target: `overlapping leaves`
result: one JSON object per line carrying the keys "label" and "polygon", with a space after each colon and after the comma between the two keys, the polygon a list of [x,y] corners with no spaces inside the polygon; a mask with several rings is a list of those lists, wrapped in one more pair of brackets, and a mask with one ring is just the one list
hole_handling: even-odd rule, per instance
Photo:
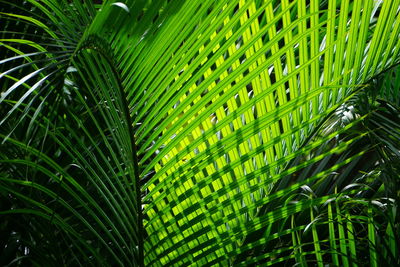
{"label": "overlapping leaves", "polygon": [[[19,5],[3,0],[1,44],[6,56],[0,61],[1,79],[1,170],[2,215],[7,219],[2,229],[11,241],[15,232],[22,245],[14,249],[16,260],[42,264],[61,261],[65,264],[168,265],[258,264],[269,265],[284,263],[331,263],[344,266],[378,262],[378,256],[396,264],[396,243],[392,241],[400,231],[395,223],[396,213],[377,209],[368,200],[378,196],[366,187],[372,177],[379,176],[396,184],[395,164],[398,160],[398,88],[389,78],[398,76],[396,71],[385,71],[398,63],[400,19],[398,12],[400,1],[308,1],[304,0],[258,1],[105,1],[101,5],[88,1],[31,1]],[[363,109],[359,94],[376,90],[370,100],[381,94],[381,107]],[[394,191],[384,187],[386,200],[379,200],[382,206],[395,210]],[[18,219],[36,229],[35,233],[8,224]],[[385,231],[385,249],[377,251],[378,236],[375,231]],[[368,260],[359,257],[358,245],[370,254]],[[373,79],[381,72],[384,82],[371,86]],[[363,168],[357,164],[367,159],[371,160]]]}

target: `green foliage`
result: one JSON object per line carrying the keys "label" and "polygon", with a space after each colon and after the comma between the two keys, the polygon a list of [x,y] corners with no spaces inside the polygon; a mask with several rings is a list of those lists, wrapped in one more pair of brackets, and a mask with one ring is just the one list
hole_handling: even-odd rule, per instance
{"label": "green foliage", "polygon": [[400,174],[400,70],[397,66],[400,59],[400,1],[352,0],[246,0],[160,1],[0,0],[0,236],[0,264],[8,266],[58,266],[62,265],[127,266],[245,265],[280,266],[399,266],[400,226],[399,222]]}

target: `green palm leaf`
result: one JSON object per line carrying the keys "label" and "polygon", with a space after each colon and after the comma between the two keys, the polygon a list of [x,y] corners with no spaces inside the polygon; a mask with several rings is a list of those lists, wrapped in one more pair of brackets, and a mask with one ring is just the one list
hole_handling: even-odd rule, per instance
{"label": "green palm leaf", "polygon": [[[0,227],[9,249],[2,253],[1,263],[48,265],[118,265],[151,266],[280,264],[361,266],[366,262],[375,266],[381,258],[392,264],[398,263],[395,238],[400,232],[396,222],[399,146],[398,72],[396,66],[399,60],[400,1],[273,0],[259,1],[98,1],[31,1],[2,1],[0,42],[4,57],[0,58],[1,104],[0,189],[2,203],[0,213],[6,223]],[[378,232],[384,232],[384,239],[378,238]],[[373,205],[382,202],[382,210]],[[26,225],[12,225],[19,220]]]}

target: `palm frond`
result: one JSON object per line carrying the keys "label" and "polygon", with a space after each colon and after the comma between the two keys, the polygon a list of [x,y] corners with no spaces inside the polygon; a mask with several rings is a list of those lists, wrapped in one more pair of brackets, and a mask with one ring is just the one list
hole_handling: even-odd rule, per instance
{"label": "palm frond", "polygon": [[[287,0],[185,1],[96,1],[2,1],[0,43],[5,56],[0,59],[0,134],[3,141],[0,147],[0,193],[3,203],[0,213],[7,221],[2,231],[14,248],[2,261],[37,264],[150,266],[280,264],[359,266],[367,263],[374,267],[382,259],[397,265],[398,207],[395,200],[398,188],[399,134],[398,76],[400,20],[399,12],[400,0],[386,1]],[[36,232],[9,223],[21,219]],[[24,244],[16,248],[15,235]]]}

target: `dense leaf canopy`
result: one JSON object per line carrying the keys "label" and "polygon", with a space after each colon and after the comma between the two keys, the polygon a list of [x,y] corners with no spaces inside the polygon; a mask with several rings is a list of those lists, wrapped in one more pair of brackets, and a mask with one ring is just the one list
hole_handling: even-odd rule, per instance
{"label": "dense leaf canopy", "polygon": [[122,1],[62,0],[0,0],[0,264],[11,266],[210,266],[214,265],[275,266],[400,266],[400,223],[398,202],[400,197],[400,62],[400,0],[126,0]]}

